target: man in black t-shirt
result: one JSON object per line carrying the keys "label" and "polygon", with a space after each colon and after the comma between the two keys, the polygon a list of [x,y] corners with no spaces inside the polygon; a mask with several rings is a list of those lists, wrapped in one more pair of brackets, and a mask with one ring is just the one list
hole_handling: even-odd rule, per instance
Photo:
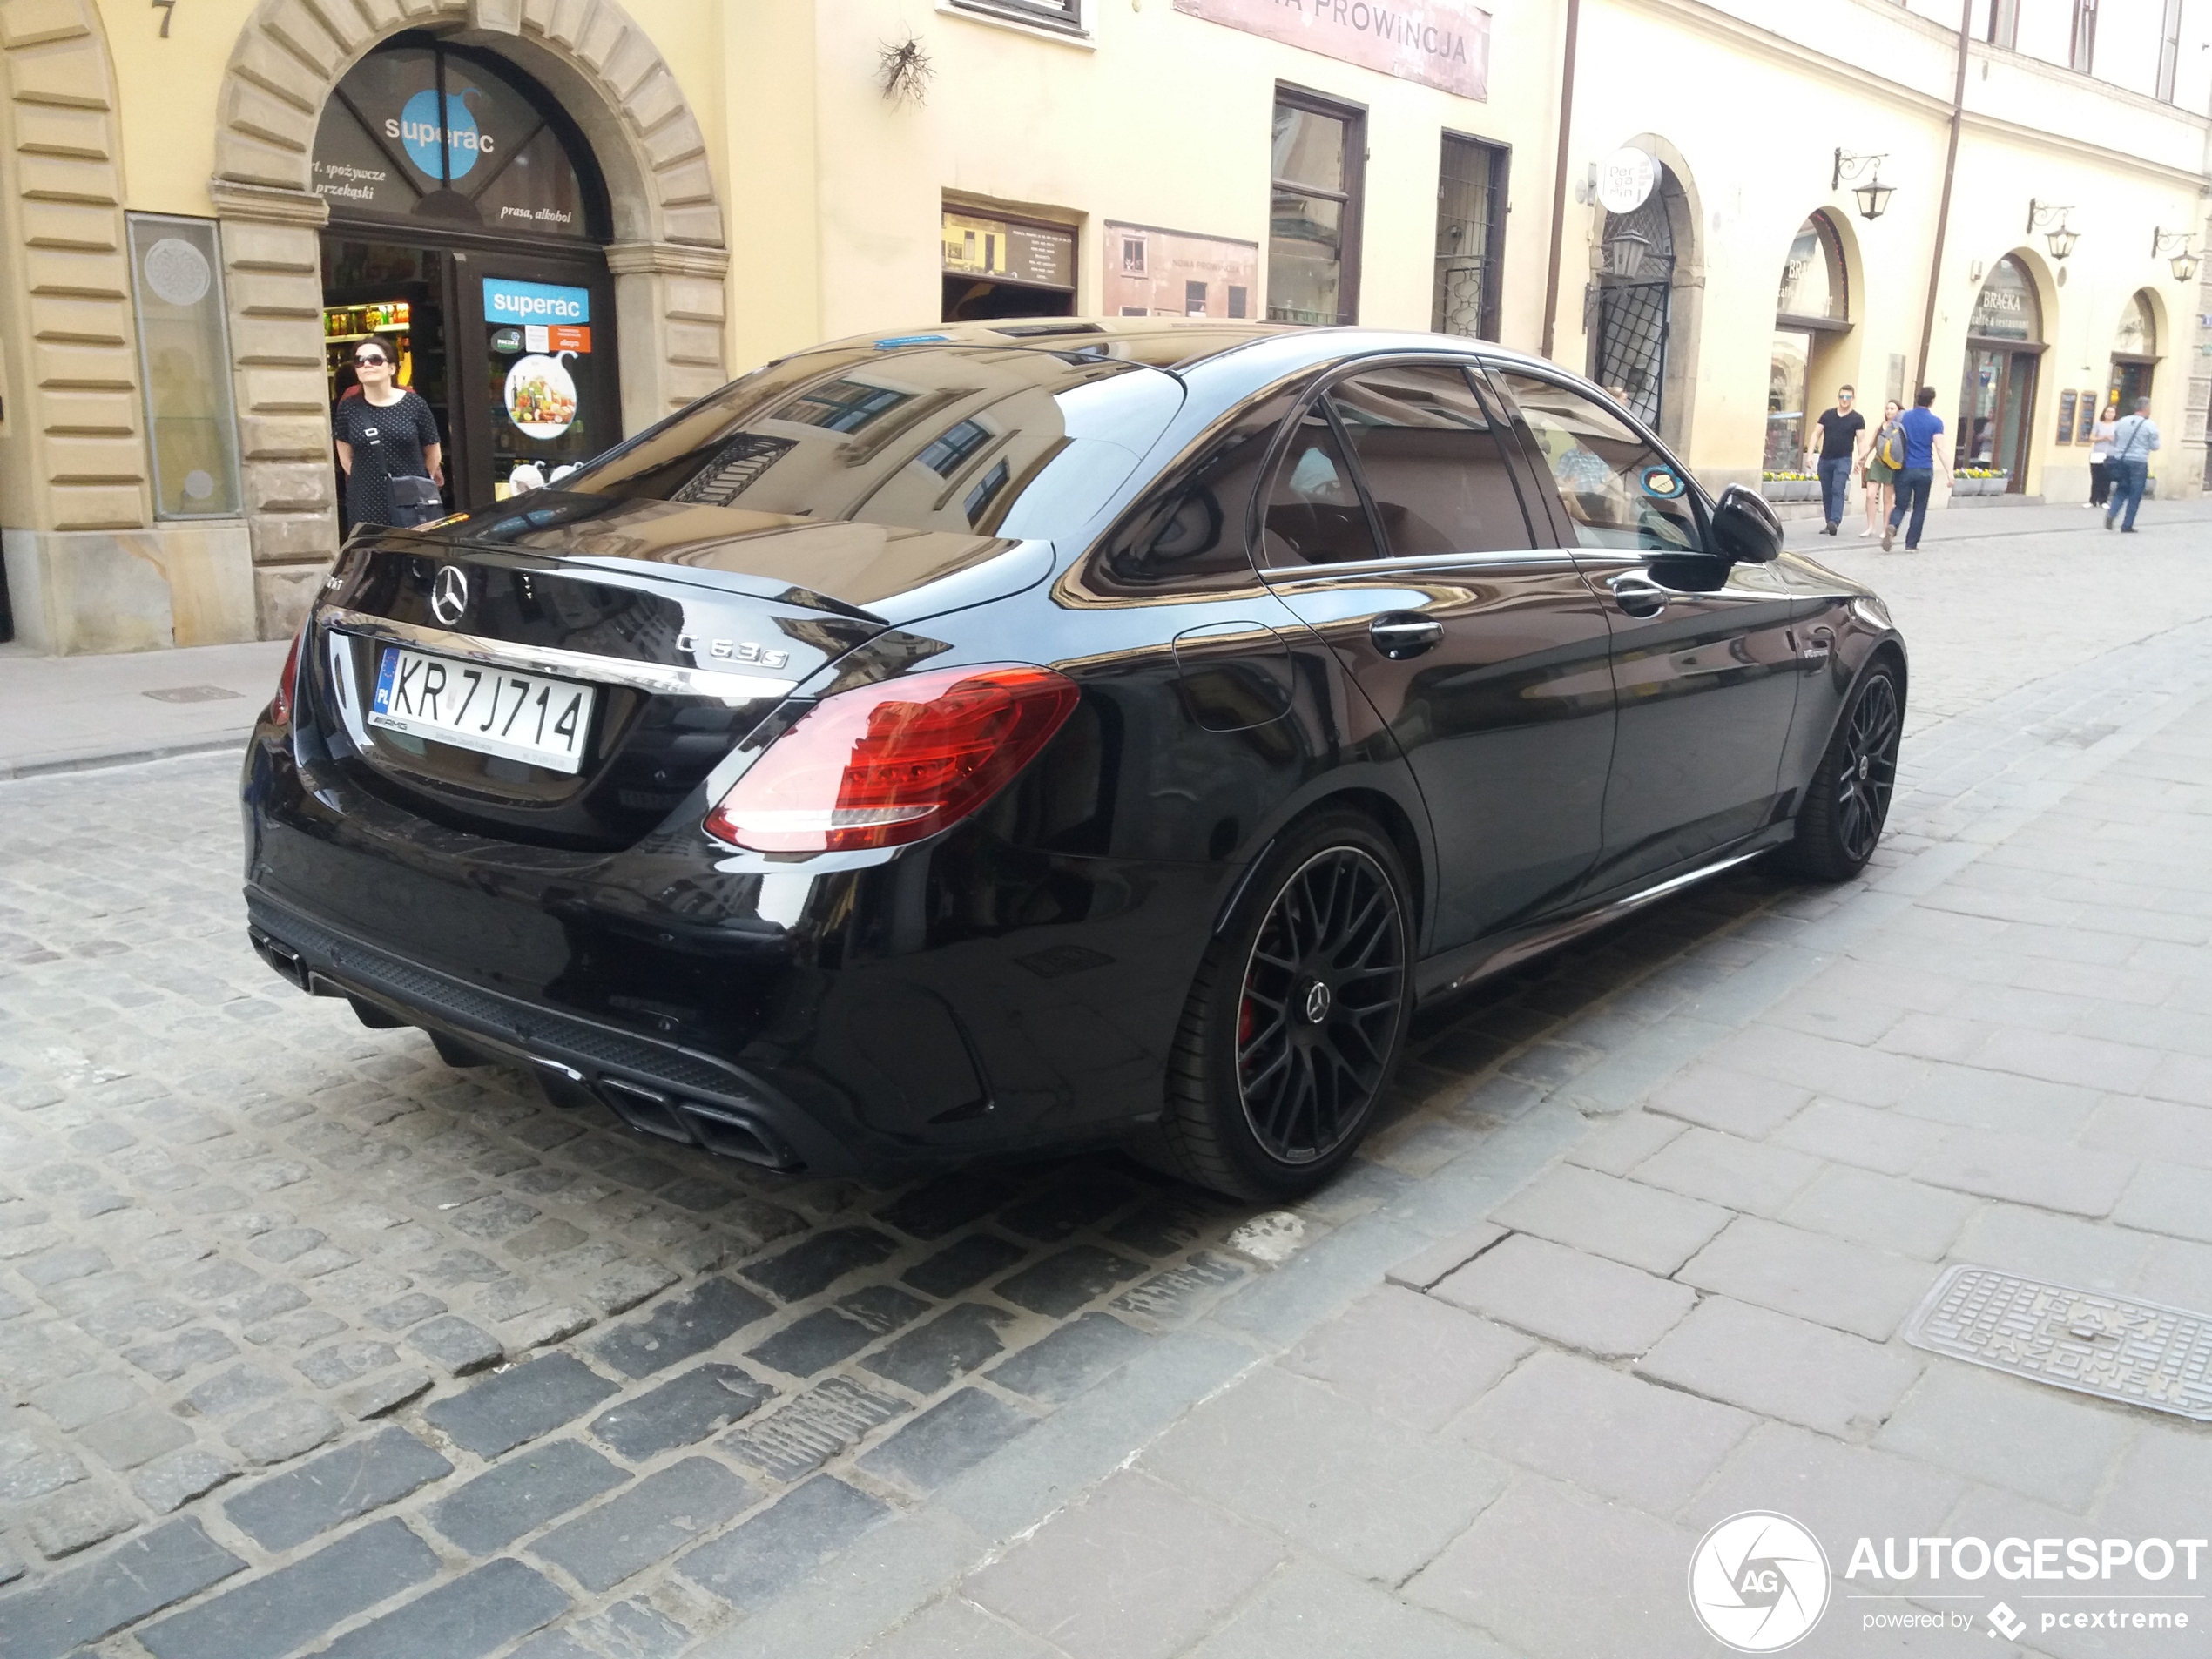
{"label": "man in black t-shirt", "polygon": [[1821,412],[1817,421],[1821,431],[1816,469],[1821,484],[1825,521],[1824,534],[1836,536],[1847,506],[1850,481],[1859,437],[1865,428],[1865,420],[1855,408],[1855,389],[1846,384],[1838,389],[1837,408]]}

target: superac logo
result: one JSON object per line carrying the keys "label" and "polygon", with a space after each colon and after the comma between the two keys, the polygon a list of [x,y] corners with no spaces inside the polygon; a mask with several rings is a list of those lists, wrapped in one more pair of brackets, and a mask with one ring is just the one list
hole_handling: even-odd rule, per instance
{"label": "superac logo", "polygon": [[1901,1581],[1948,1578],[1975,1581],[1993,1574],[2000,1579],[2019,1581],[2059,1580],[2107,1581],[2131,1567],[2137,1578],[2155,1581],[2168,1579],[2179,1568],[2186,1580],[2196,1580],[2207,1539],[2036,1538],[2006,1537],[1993,1544],[1980,1538],[1915,1537],[1883,1539],[1878,1554],[1873,1539],[1858,1539],[1845,1577]]}

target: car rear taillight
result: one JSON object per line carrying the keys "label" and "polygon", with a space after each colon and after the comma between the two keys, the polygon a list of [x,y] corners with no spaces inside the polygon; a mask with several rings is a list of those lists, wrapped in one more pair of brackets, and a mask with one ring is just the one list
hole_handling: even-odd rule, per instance
{"label": "car rear taillight", "polygon": [[899,846],[927,838],[974,812],[1003,787],[1044,745],[1079,701],[1076,685],[1056,671],[1030,666],[933,670],[826,697],[775,741],[704,821],[707,833],[736,846],[761,852],[843,851]]}
{"label": "car rear taillight", "polygon": [[269,706],[268,716],[272,723],[280,725],[289,725],[292,719],[299,664],[303,643],[310,624],[303,624],[301,630],[295,635],[281,669],[274,695]]}

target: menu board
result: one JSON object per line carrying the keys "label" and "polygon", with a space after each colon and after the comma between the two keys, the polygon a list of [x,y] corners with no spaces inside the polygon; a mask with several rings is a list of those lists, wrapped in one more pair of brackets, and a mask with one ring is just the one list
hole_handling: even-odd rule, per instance
{"label": "menu board", "polygon": [[2072,445],[2078,394],[2070,388],[2060,392],[2056,441],[2060,445]]}

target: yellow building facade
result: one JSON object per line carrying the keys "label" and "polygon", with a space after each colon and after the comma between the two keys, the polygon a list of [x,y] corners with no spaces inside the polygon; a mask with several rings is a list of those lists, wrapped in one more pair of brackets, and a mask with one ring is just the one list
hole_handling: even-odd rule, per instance
{"label": "yellow building facade", "polygon": [[[2204,195],[2212,58],[2195,0],[2101,7],[2079,0],[1969,0],[1964,20],[1950,0],[1556,0],[1488,10],[1468,0],[0,0],[0,546],[16,636],[49,652],[136,650],[282,636],[295,628],[345,530],[330,426],[352,352],[381,340],[438,415],[455,506],[480,505],[643,427],[748,367],[826,337],[921,330],[955,315],[1024,319],[1135,311],[1447,328],[1550,354],[1615,387],[1714,484],[1795,468],[1807,420],[1848,380],[1868,406],[1925,376],[1966,464],[2011,493],[2067,500],[2087,491],[2087,413],[2142,390],[2164,432],[2158,494],[2195,494],[2205,473]],[[1871,219],[1856,191],[1872,181],[1889,192]]]}

